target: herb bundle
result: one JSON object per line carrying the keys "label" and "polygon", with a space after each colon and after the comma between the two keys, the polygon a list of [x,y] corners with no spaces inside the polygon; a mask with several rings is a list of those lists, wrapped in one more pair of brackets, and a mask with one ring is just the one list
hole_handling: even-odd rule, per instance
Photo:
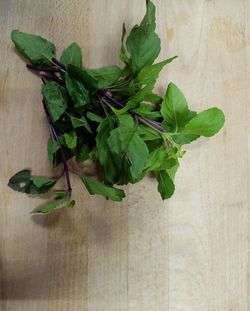
{"label": "herb bundle", "polygon": [[[147,173],[152,172],[157,179],[159,192],[163,200],[170,198],[175,190],[174,177],[179,166],[179,159],[186,153],[182,149],[182,145],[187,144],[202,136],[209,137],[215,135],[224,125],[224,113],[219,109],[214,107],[198,113],[190,110],[183,94],[175,84],[170,83],[163,98],[154,92],[154,86],[162,68],[174,60],[176,56],[154,64],[160,50],[160,39],[155,32],[155,7],[151,0],[146,0],[146,13],[140,25],[135,25],[127,36],[125,25],[123,25],[122,42],[119,58],[124,64],[122,68],[114,65],[93,69],[82,66],[82,53],[80,48],[75,42],[64,50],[59,60],[55,58],[55,48],[54,44],[39,36],[13,30],[11,37],[18,51],[29,61],[28,68],[41,76],[43,83],[42,89],[43,105],[50,132],[48,143],[48,159],[54,167],[61,166],[61,174],[57,177],[44,177],[32,175],[30,170],[26,169],[19,172],[9,179],[9,185],[13,190],[34,195],[41,195],[48,192],[53,199],[35,209],[34,212],[47,213],[59,207],[74,207],[75,201],[71,199],[72,193],[70,178],[71,173],[77,174],[90,194],[97,194],[114,201],[121,201],[125,195],[123,190],[113,186],[139,182]],[[99,166],[101,179],[92,178],[70,170],[68,162],[72,158],[78,165],[90,159]],[[61,177],[66,177],[67,190],[52,190]]]}

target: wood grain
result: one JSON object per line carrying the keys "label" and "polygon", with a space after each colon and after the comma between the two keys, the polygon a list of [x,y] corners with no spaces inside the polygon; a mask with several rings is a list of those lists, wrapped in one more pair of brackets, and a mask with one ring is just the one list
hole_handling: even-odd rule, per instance
{"label": "wood grain", "polygon": [[248,210],[249,194],[249,111],[250,51],[249,47],[250,29],[250,3],[246,0],[194,0],[186,1],[154,0],[157,7],[157,30],[162,40],[161,59],[176,55],[180,56],[161,76],[156,90],[163,94],[167,83],[173,81],[183,90],[192,108],[198,110],[211,106],[220,106],[226,113],[226,125],[223,131],[212,139],[203,139],[186,148],[187,152],[181,163],[181,169],[177,175],[175,196],[170,201],[162,202],[157,192],[155,180],[149,178],[126,188],[127,198],[120,204],[108,202],[101,198],[90,197],[77,178],[73,178],[74,191],[77,207],[71,211],[62,210],[45,217],[31,217],[29,213],[39,201],[11,191],[6,185],[10,176],[18,170],[29,166],[38,174],[49,174],[51,170],[46,159],[46,144],[48,132],[41,105],[40,81],[26,70],[24,63],[14,50],[10,40],[10,31],[16,29],[39,34],[55,42],[59,54],[66,45],[74,41],[80,44],[84,52],[84,61],[87,66],[99,66],[118,62],[117,57],[120,46],[121,25],[124,20],[129,28],[141,19],[144,13],[144,0],[115,1],[109,0],[36,0],[0,0],[0,142],[0,307],[0,311],[34,311],[80,310],[87,311],[139,311],[250,311],[249,244]]}

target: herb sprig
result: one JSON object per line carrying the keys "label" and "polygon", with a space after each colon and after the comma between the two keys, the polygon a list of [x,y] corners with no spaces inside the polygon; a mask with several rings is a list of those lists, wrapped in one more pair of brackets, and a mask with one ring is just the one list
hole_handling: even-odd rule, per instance
{"label": "herb sprig", "polygon": [[[33,212],[48,213],[59,207],[73,207],[75,202],[72,198],[71,173],[77,174],[90,194],[101,195],[113,201],[121,201],[125,196],[124,191],[113,186],[139,182],[149,171],[154,174],[158,183],[158,191],[163,199],[171,198],[175,190],[174,177],[179,166],[179,160],[184,154],[182,146],[195,140],[201,136],[210,137],[217,133],[224,125],[224,113],[219,109],[214,107],[198,113],[191,111],[181,90],[175,84],[170,83],[163,98],[154,92],[154,86],[163,67],[172,62],[176,56],[157,63],[153,63],[160,53],[160,39],[155,32],[155,7],[151,0],[146,0],[146,13],[141,23],[134,26],[128,35],[124,23],[122,31],[122,43],[119,58],[125,65],[121,68],[115,65],[91,69],[83,66],[82,53],[80,48],[75,42],[66,48],[59,59],[55,58],[55,45],[40,36],[24,33],[17,30],[12,31],[11,37],[17,49],[29,62],[27,68],[40,76],[43,82],[42,90],[44,111],[47,118],[50,134],[48,142],[48,158],[53,167],[62,166],[61,173],[56,177],[44,177],[32,175],[30,170],[26,169],[19,172],[10,178],[8,185],[14,190],[28,194],[39,195],[49,192],[53,199],[36,208]],[[80,165],[89,159],[94,161],[100,169],[101,181],[70,170],[68,162],[71,158]],[[61,177],[66,177],[67,190],[52,190]]]}

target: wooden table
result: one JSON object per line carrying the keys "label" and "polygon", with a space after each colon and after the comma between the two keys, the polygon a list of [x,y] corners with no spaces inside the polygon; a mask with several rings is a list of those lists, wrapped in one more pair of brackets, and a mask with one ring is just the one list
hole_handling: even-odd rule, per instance
{"label": "wooden table", "polygon": [[249,290],[248,259],[249,245],[247,176],[249,172],[248,162],[250,65],[250,2],[246,0],[156,0],[158,29],[162,42],[160,60],[177,54],[179,58],[164,71],[158,83],[158,90],[163,94],[168,82],[173,81],[183,90],[192,109],[200,110],[212,106],[218,106],[224,110],[226,117],[225,129],[212,139],[203,139],[186,147],[187,152],[181,163],[181,168],[176,179],[176,194],[171,200],[162,203],[153,179],[148,178],[137,184],[126,188],[127,197],[121,204],[111,203],[101,198],[90,196],[77,178],[73,178],[74,191],[77,207],[73,210],[60,210],[49,216],[30,216],[30,212],[40,201],[14,192],[6,186],[9,177],[22,168],[32,167],[35,174],[51,174],[51,169],[47,160],[46,142],[49,135],[41,104],[41,81],[25,69],[25,64],[15,52],[10,39],[10,33],[12,29],[39,34],[55,42],[59,53],[72,41],[78,42],[84,51],[84,65],[94,67],[118,62],[117,57],[120,47],[121,25],[124,20],[129,28],[141,19],[145,11],[144,0],[0,0],[0,22],[1,28],[0,47],[0,221],[0,311],[6,311],[86,311],[141,311],[250,311]]}

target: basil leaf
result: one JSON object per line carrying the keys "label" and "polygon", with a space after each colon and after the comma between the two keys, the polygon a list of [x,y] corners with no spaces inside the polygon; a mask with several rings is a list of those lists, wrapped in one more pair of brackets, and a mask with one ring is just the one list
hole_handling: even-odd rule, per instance
{"label": "basil leaf", "polygon": [[42,92],[47,109],[53,122],[56,122],[62,115],[65,111],[67,107],[67,99],[66,94],[64,88],[55,82],[49,82],[44,85],[43,84]]}
{"label": "basil leaf", "polygon": [[92,77],[96,82],[97,80],[97,87],[100,89],[102,89],[110,86],[120,78],[122,74],[122,71],[118,66],[114,65],[110,65],[112,66],[108,66],[92,69],[85,69],[88,75]]}
{"label": "basil leaf", "polygon": [[168,124],[177,132],[184,124],[185,126],[187,116],[189,112],[188,106],[186,100],[184,96],[180,90],[175,84],[171,83],[168,86],[165,97],[164,98],[161,107],[161,113],[163,117],[167,124]]}
{"label": "basil leaf", "polygon": [[109,118],[104,119],[99,125],[97,129],[96,144],[96,149],[97,157],[103,167],[106,179],[110,182],[113,183],[117,180],[117,176],[118,174],[116,166],[114,159],[114,157],[107,143],[107,139],[109,138],[110,132],[114,129],[115,125],[115,119],[111,117],[107,117]]}
{"label": "basil leaf", "polygon": [[152,90],[153,88],[162,68],[167,64],[171,63],[177,56],[173,56],[175,57],[170,58],[159,63],[144,67],[138,74],[138,81],[143,85],[151,85]]}
{"label": "basil leaf", "polygon": [[75,79],[82,83],[86,89],[87,88],[90,91],[96,91],[98,88],[98,81],[88,73],[86,69],[82,69],[70,64],[68,66],[68,70],[67,70],[70,77]]}
{"label": "basil leaf", "polygon": [[81,119],[75,117],[71,117],[71,122],[74,128],[83,127],[90,133],[92,133],[91,129],[85,117],[83,116],[82,115]]}
{"label": "basil leaf", "polygon": [[34,65],[45,66],[51,66],[51,59],[55,54],[55,48],[54,44],[39,36],[18,31],[19,30],[13,30],[11,34],[11,38],[17,50]]}
{"label": "basil leaf", "polygon": [[215,135],[223,126],[225,121],[225,117],[223,112],[220,109],[216,108],[210,108],[206,110],[199,113],[187,123],[183,129],[182,129],[181,133],[193,135],[198,135],[208,137]]}
{"label": "basil leaf", "polygon": [[112,153],[116,154],[129,161],[129,167],[132,179],[136,179],[142,172],[146,163],[147,163],[149,152],[147,146],[137,133],[136,130],[133,119],[129,114],[119,116],[119,126],[115,129],[111,131],[107,142]]}
{"label": "basil leaf", "polygon": [[146,14],[141,23],[140,26],[137,25],[133,27],[126,41],[127,50],[130,54],[132,71],[135,73],[139,71],[144,67],[152,64],[159,54],[160,50],[160,39],[156,33],[154,32],[155,28],[155,7],[151,1],[147,1],[147,9]]}
{"label": "basil leaf", "polygon": [[161,170],[163,171],[157,171],[155,172],[157,181],[158,181],[158,190],[163,200],[170,198],[173,194],[175,190],[175,188],[174,184],[167,171]]}
{"label": "basil leaf", "polygon": [[86,105],[90,102],[89,93],[89,91],[85,88],[83,84],[75,79],[71,78],[66,72],[65,77],[65,79],[66,87],[73,102],[74,103],[74,107],[77,108],[82,107]]}
{"label": "basil leaf", "polygon": [[67,133],[63,134],[63,136],[66,146],[70,149],[74,149],[77,145],[77,136],[75,132],[73,131],[69,132],[71,133]]}
{"label": "basil leaf", "polygon": [[120,189],[115,188],[111,186],[105,185],[95,180],[85,176],[81,176],[81,179],[89,193],[92,195],[94,195],[95,194],[104,196],[106,199],[110,199],[114,201],[121,201],[125,196],[124,191]]}
{"label": "basil leaf", "polygon": [[45,186],[47,187],[47,186],[51,187],[55,185],[56,181],[56,180],[51,178],[45,177],[35,176],[31,176],[30,179],[37,188],[41,188]]}
{"label": "basil leaf", "polygon": [[54,159],[55,161],[55,156],[56,152],[60,149],[60,144],[56,141],[50,138],[48,140],[47,150],[48,152],[48,158],[50,163],[54,166],[55,162]]}
{"label": "basil leaf", "polygon": [[18,172],[10,178],[8,185],[13,190],[25,193],[28,191],[30,183],[31,171],[26,169]]}
{"label": "basil leaf", "polygon": [[41,205],[33,210],[32,213],[46,213],[44,214],[50,213],[55,209],[61,207],[66,206],[64,205],[68,203],[68,198],[65,198],[61,199],[55,200],[51,202],[47,202]]}
{"label": "basil leaf", "polygon": [[82,55],[81,48],[75,43],[73,43],[67,47],[63,52],[60,58],[61,63],[63,63],[66,67],[70,64],[75,66],[80,67],[82,66]]}
{"label": "basil leaf", "polygon": [[150,153],[149,158],[147,164],[145,168],[145,171],[151,171],[164,170],[168,169],[172,167],[177,163],[175,159],[169,156],[169,152],[165,146],[163,146],[158,149],[157,149]]}
{"label": "basil leaf", "polygon": [[88,119],[95,122],[100,123],[103,121],[103,118],[96,114],[91,112],[87,112],[87,113],[86,115]]}

